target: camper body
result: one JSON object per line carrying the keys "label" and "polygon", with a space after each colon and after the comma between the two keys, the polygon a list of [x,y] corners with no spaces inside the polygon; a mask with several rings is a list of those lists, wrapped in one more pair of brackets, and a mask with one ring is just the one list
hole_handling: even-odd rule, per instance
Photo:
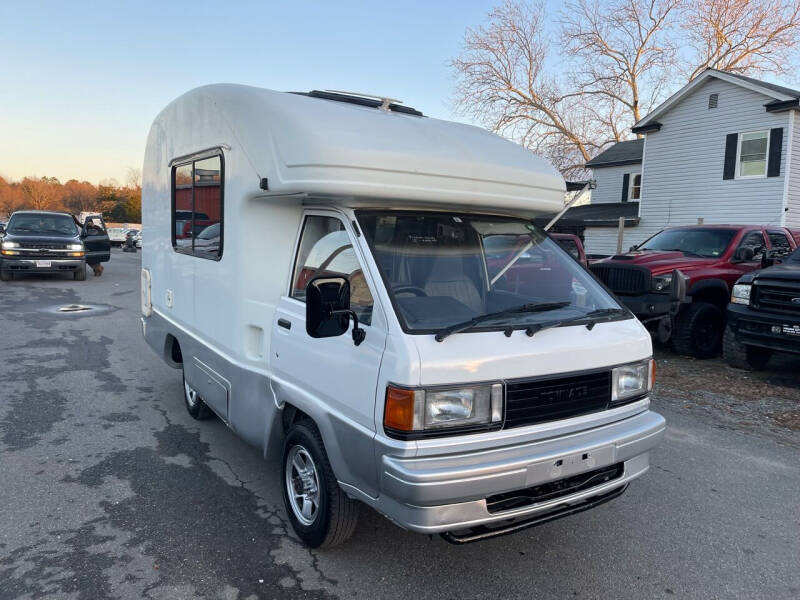
{"label": "camper body", "polygon": [[564,181],[554,168],[525,149],[477,128],[427,118],[385,102],[325,94],[301,95],[233,85],[216,85],[195,89],[169,104],[155,120],[148,139],[143,172],[142,328],[147,342],[170,365],[183,371],[184,400],[193,417],[215,414],[249,443],[282,457],[284,495],[290,520],[301,538],[311,546],[336,544],[353,531],[356,500],[373,507],[403,527],[462,542],[500,534],[582,510],[616,496],[649,468],[649,451],[664,434],[664,418],[648,409],[653,377],[651,340],[645,328],[554,242],[529,222],[536,213],[557,211],[563,204]]}

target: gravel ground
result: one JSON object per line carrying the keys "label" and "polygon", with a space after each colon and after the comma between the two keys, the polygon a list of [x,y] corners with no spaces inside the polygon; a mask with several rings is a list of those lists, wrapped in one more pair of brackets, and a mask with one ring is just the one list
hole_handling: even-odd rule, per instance
{"label": "gravel ground", "polygon": [[750,432],[771,438],[785,445],[800,447],[800,356],[784,354],[774,356],[763,371],[746,371],[730,367],[720,358],[709,360],[697,360],[679,356],[664,349],[656,349],[657,381],[654,401],[657,406],[686,414],[690,414],[712,426]]}
{"label": "gravel ground", "polygon": [[[461,547],[401,530],[375,512],[363,509],[355,536],[343,546],[325,552],[303,549],[288,527],[281,499],[279,461],[263,458],[260,451],[243,443],[219,420],[196,423],[183,408],[180,373],[167,367],[144,343],[138,321],[138,256],[115,251],[104,276],[83,282],[33,278],[0,286],[0,600],[46,598],[77,600],[128,599],[394,598],[401,600],[472,598],[633,598],[742,598],[797,599],[800,595],[800,467],[797,430],[798,362],[777,363],[759,375],[730,369],[718,361],[694,362],[661,351],[654,407],[668,419],[665,440],[651,455],[651,469],[620,498],[593,510],[506,537]],[[61,314],[54,309],[75,302],[94,306],[89,313]]]}

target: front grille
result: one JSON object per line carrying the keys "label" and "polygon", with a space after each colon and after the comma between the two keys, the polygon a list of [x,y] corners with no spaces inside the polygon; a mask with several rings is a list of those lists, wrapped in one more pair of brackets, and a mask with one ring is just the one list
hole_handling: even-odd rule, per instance
{"label": "front grille", "polygon": [[496,495],[486,498],[486,505],[489,513],[498,513],[520,508],[587,490],[621,477],[624,471],[623,462],[559,480],[538,485],[532,487]]}
{"label": "front grille", "polygon": [[66,244],[53,244],[31,243],[20,243],[20,248],[25,249],[33,249],[56,250],[64,250],[67,248]]}
{"label": "front grille", "polygon": [[650,291],[651,279],[651,275],[649,270],[643,267],[632,265],[616,265],[601,263],[597,263],[590,266],[591,271],[610,289],[615,293],[620,294],[642,294]]}
{"label": "front grille", "polygon": [[780,282],[759,283],[753,286],[751,302],[751,306],[756,309],[770,312],[794,314],[800,314],[800,283],[785,281]]}
{"label": "front grille", "polygon": [[553,378],[540,378],[508,381],[506,388],[506,409],[505,428],[519,427],[532,424],[568,418],[588,413],[604,410],[608,408],[611,398],[611,370]]}

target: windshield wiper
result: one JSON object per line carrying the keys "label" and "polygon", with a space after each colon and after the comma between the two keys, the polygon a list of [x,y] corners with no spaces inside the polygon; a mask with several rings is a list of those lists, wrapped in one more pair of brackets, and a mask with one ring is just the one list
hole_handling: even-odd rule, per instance
{"label": "windshield wiper", "polygon": [[518,313],[527,313],[544,312],[569,306],[570,302],[531,303],[518,306],[496,312],[479,315],[467,321],[455,324],[442,329],[436,333],[435,338],[437,342],[441,342],[452,334],[462,332],[471,328],[483,322],[496,318]]}
{"label": "windshield wiper", "polygon": [[536,324],[527,327],[525,331],[527,336],[531,337],[540,331],[573,323],[590,319],[592,319],[584,325],[590,330],[593,329],[597,319],[608,316],[623,315],[629,314],[628,309],[616,308],[604,308],[591,311],[587,313],[566,319],[546,323]]}

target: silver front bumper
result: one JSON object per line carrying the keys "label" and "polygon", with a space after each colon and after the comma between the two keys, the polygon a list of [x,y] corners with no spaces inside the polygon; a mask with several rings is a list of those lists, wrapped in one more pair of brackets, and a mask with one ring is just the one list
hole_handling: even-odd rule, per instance
{"label": "silver front bumper", "polygon": [[[376,507],[401,526],[418,532],[433,533],[466,528],[507,519],[530,517],[618,489],[649,469],[649,451],[663,438],[665,422],[662,416],[649,410],[620,421],[574,434],[505,447],[465,453],[419,458],[383,456],[381,468],[381,494]],[[489,513],[485,498],[560,480],[621,462],[624,468],[620,477],[581,492],[499,513]]]}

